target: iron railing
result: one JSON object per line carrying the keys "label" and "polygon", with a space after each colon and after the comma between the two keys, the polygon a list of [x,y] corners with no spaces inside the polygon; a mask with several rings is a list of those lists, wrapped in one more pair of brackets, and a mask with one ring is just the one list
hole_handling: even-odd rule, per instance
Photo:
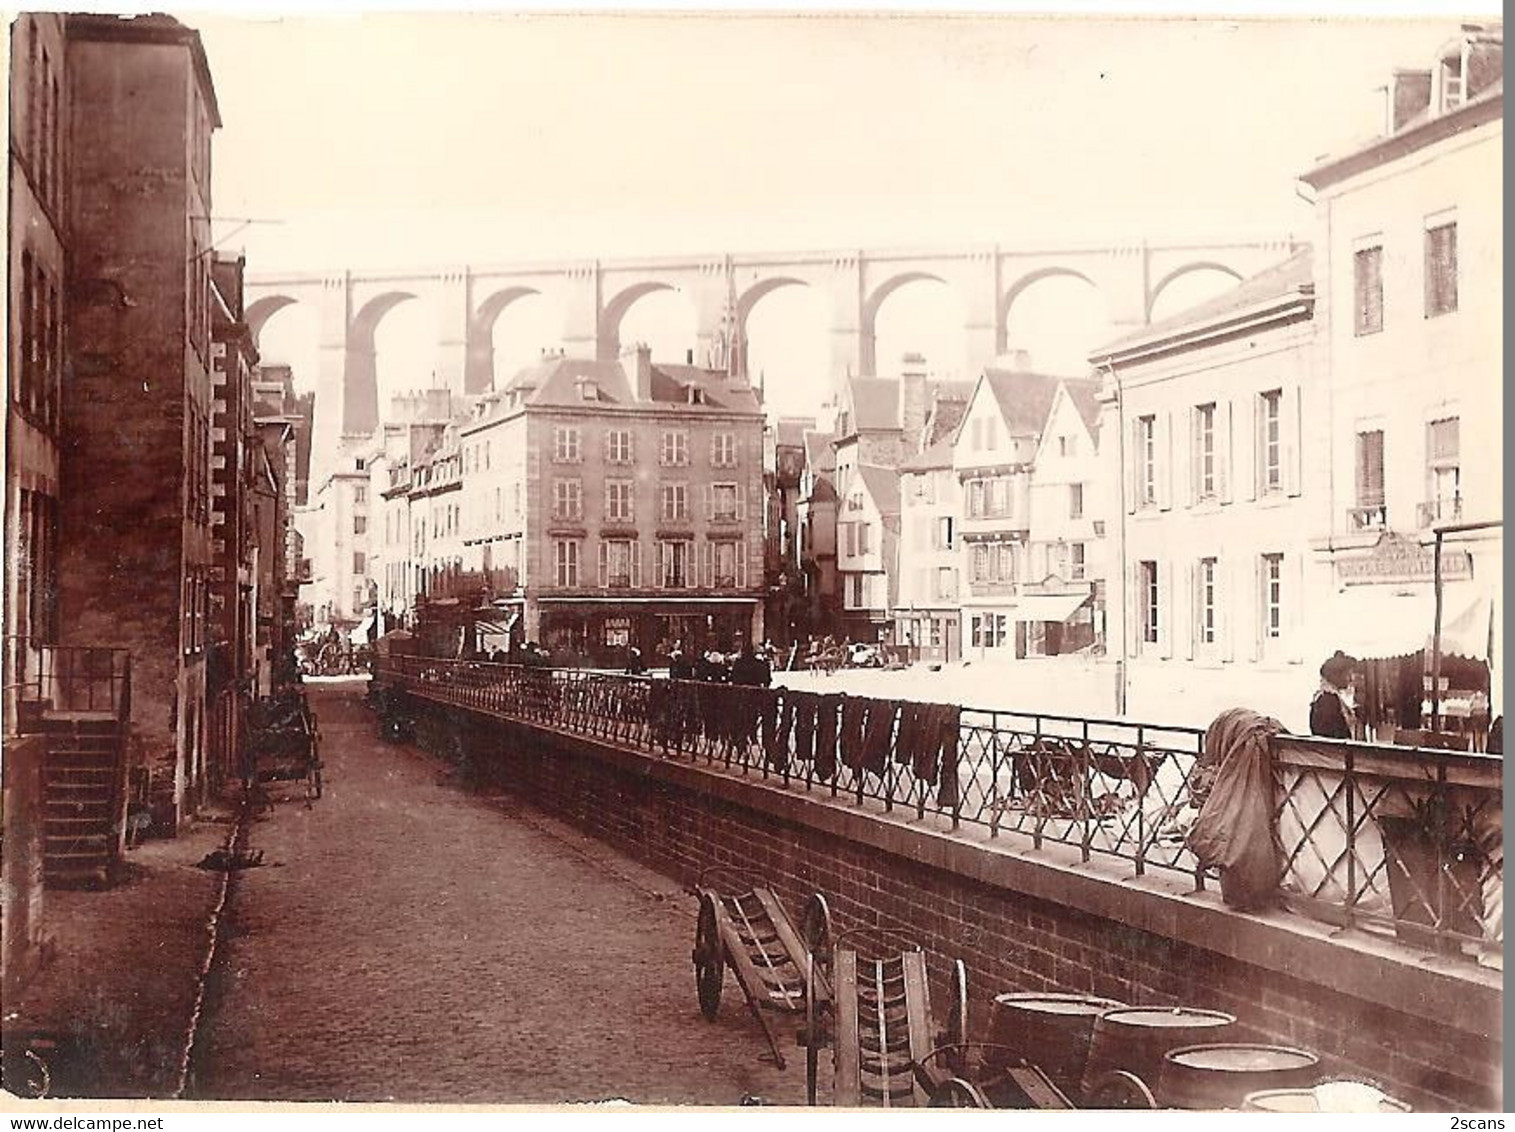
{"label": "iron railing", "polygon": [[[1097,856],[1125,860],[1138,876],[1153,870],[1187,877],[1197,892],[1213,877],[1187,848],[1186,835],[1213,778],[1200,729],[1067,716],[904,703],[838,694],[630,677],[581,671],[402,656],[381,659],[378,680],[429,700],[674,758],[760,773],[769,782],[891,811],[898,807],[985,829],[991,838],[1008,831],[1024,835],[1038,851],[1049,843],[1075,848],[1086,863]],[[1449,951],[1499,952],[1502,946],[1502,781],[1498,757],[1280,736],[1274,740],[1275,800],[1282,895],[1301,914],[1345,926],[1393,928],[1409,940]]]}

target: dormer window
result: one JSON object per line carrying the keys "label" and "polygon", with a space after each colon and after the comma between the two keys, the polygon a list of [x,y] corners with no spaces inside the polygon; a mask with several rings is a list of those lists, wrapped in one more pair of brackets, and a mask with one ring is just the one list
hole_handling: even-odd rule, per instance
{"label": "dormer window", "polygon": [[586,401],[597,401],[599,398],[599,391],[597,383],[590,381],[583,381],[580,386],[580,392],[581,400]]}
{"label": "dormer window", "polygon": [[1464,67],[1466,48],[1461,52],[1442,59],[1439,65],[1438,76],[1440,84],[1440,108],[1443,113],[1451,111],[1462,104],[1465,96]]}
{"label": "dormer window", "polygon": [[693,405],[700,405],[705,403],[704,389],[692,384],[687,387],[688,404]]}

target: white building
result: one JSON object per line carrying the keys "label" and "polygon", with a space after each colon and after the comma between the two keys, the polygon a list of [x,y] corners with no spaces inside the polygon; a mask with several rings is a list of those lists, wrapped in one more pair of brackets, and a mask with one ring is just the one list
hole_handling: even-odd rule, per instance
{"label": "white building", "polygon": [[[1292,727],[1302,726],[1321,660],[1304,647],[1307,620],[1322,613],[1306,583],[1309,534],[1325,519],[1325,465],[1319,425],[1327,411],[1319,382],[1313,379],[1314,288],[1310,254],[1306,250],[1217,298],[1129,335],[1097,351],[1091,359],[1104,375],[1106,478],[1119,494],[1112,516],[1113,557],[1108,605],[1111,653],[1125,658],[1125,713],[1147,718],[1203,723],[1225,708],[1244,705],[1273,714]],[[1317,424],[1307,470],[1302,428],[1307,419]]]}
{"label": "white building", "polygon": [[[1434,629],[1433,530],[1500,521],[1502,517],[1502,26],[1468,26],[1436,52],[1428,69],[1396,72],[1387,92],[1384,135],[1320,163],[1301,177],[1318,204],[1316,272],[1325,395],[1323,427],[1331,455],[1320,480],[1326,510],[1311,542],[1313,560],[1326,572],[1331,602],[1322,647],[1337,647],[1363,658],[1392,657],[1424,649]],[[1448,533],[1442,561],[1444,579],[1443,652],[1483,660],[1500,623],[1495,604],[1502,578],[1502,527]],[[1383,715],[1385,724],[1414,727],[1417,701],[1413,671],[1406,694]],[[1450,697],[1465,706],[1474,676],[1451,663]],[[1493,664],[1494,711],[1502,711],[1499,663]]]}
{"label": "white building", "polygon": [[952,470],[953,440],[950,436],[906,460],[900,467],[900,526],[895,641],[908,648],[911,658],[939,662],[954,662],[962,655],[959,597],[959,571],[958,536],[962,514],[962,489]]}

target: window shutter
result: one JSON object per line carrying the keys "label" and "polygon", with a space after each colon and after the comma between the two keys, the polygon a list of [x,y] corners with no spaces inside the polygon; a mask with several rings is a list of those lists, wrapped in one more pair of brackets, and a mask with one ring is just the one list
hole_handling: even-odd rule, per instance
{"label": "window shutter", "polygon": [[1257,396],[1254,394],[1243,399],[1233,438],[1237,449],[1233,466],[1243,499],[1249,501],[1256,498],[1258,482],[1258,467],[1257,444],[1258,431]]}
{"label": "window shutter", "polygon": [[1302,391],[1298,384],[1285,389],[1283,396],[1282,425],[1282,452],[1284,485],[1287,496],[1299,496],[1302,492],[1301,460],[1302,456],[1302,413],[1301,409]]}
{"label": "window shutter", "polygon": [[1129,436],[1126,474],[1127,492],[1127,514],[1134,514],[1140,505],[1141,473],[1143,455],[1140,441],[1141,437],[1139,418],[1129,421]]}
{"label": "window shutter", "polygon": [[1170,510],[1173,502],[1173,469],[1172,416],[1171,412],[1164,411],[1158,417],[1155,423],[1158,430],[1156,441],[1157,477],[1157,490],[1159,507],[1163,510]]}
{"label": "window shutter", "polygon": [[747,585],[749,558],[749,544],[745,535],[735,545],[735,551],[736,585],[738,589],[745,589]]}
{"label": "window shutter", "polygon": [[1196,406],[1191,405],[1187,408],[1186,420],[1188,463],[1187,475],[1180,481],[1188,483],[1184,495],[1184,505],[1194,506],[1200,499],[1200,479],[1203,467],[1199,436],[1199,418]]}
{"label": "window shutter", "polygon": [[1175,604],[1174,568],[1164,559],[1158,563],[1158,584],[1159,598],[1158,621],[1159,655],[1166,659],[1172,658],[1174,654],[1177,623]]}
{"label": "window shutter", "polygon": [[710,453],[709,462],[712,467],[719,466],[719,432],[713,432],[710,438]]}
{"label": "window shutter", "polygon": [[1189,560],[1185,565],[1184,592],[1187,596],[1188,615],[1182,632],[1184,643],[1183,655],[1189,659],[1193,659],[1196,652],[1196,644],[1201,632],[1202,607],[1196,579],[1196,568],[1193,560]]}
{"label": "window shutter", "polygon": [[1231,568],[1229,560],[1223,557],[1216,557],[1214,569],[1215,653],[1223,661],[1234,660],[1234,621],[1231,611],[1231,595],[1232,589],[1229,573]]}
{"label": "window shutter", "polygon": [[736,513],[736,517],[739,522],[745,520],[746,499],[747,485],[744,483],[738,483],[735,488]]}
{"label": "window shutter", "polygon": [[654,544],[654,551],[653,564],[655,571],[652,581],[653,588],[665,589],[667,573],[667,555],[671,553],[668,542],[659,541]]}
{"label": "window shutter", "polygon": [[1287,656],[1291,662],[1300,663],[1304,658],[1304,630],[1306,624],[1304,602],[1305,592],[1306,552],[1292,555],[1294,567],[1285,583],[1283,598],[1285,606],[1285,629]]}
{"label": "window shutter", "polygon": [[630,561],[630,583],[633,588],[642,588],[642,544],[640,540],[631,542],[629,547]]}
{"label": "window shutter", "polygon": [[714,488],[713,484],[707,483],[704,487],[704,494],[706,505],[704,513],[704,517],[707,522],[713,521],[715,517],[715,503]]}
{"label": "window shutter", "polygon": [[1264,637],[1264,609],[1265,579],[1262,556],[1255,553],[1252,557],[1252,573],[1253,579],[1251,600],[1252,620],[1250,638],[1250,653],[1252,661],[1260,661],[1263,655]]}
{"label": "window shutter", "polygon": [[700,584],[707,589],[713,586],[713,578],[712,545],[708,539],[700,543]]}
{"label": "window shutter", "polygon": [[1126,567],[1127,582],[1124,595],[1126,632],[1126,652],[1128,657],[1136,657],[1140,650],[1140,612],[1143,602],[1141,590],[1141,574],[1138,562],[1127,562]]}
{"label": "window shutter", "polygon": [[598,586],[605,589],[608,585],[608,544],[601,539],[598,543]]}
{"label": "window shutter", "polygon": [[1221,502],[1231,502],[1233,436],[1232,407],[1230,400],[1216,403],[1214,433],[1216,493]]}

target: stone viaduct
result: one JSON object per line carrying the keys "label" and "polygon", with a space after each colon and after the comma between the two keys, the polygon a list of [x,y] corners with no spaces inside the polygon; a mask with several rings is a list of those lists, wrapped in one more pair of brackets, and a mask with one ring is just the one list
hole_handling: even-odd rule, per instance
{"label": "stone viaduct", "polygon": [[374,332],[386,313],[407,300],[427,298],[437,311],[437,382],[466,395],[488,390],[493,380],[492,324],[510,304],[531,294],[555,297],[567,313],[561,341],[566,353],[608,359],[618,356],[620,323],[635,301],[657,291],[685,293],[696,313],[697,362],[708,364],[728,342],[744,343],[746,318],[765,295],[787,286],[808,286],[826,296],[831,313],[831,375],[876,373],[875,321],[882,303],[901,286],[920,280],[936,280],[954,289],[965,311],[964,340],[968,372],[975,372],[1007,349],[1006,330],[1010,309],[1025,289],[1048,277],[1069,276],[1085,280],[1103,296],[1112,322],[1123,329],[1148,323],[1156,299],[1172,281],[1197,270],[1220,270],[1240,280],[1288,256],[1294,243],[1280,240],[1227,243],[1155,245],[820,251],[606,259],[415,271],[340,271],[249,276],[247,313],[255,338],[272,315],[295,302],[315,307],[319,327],[316,444],[331,453],[341,438],[369,434],[378,422]]}

